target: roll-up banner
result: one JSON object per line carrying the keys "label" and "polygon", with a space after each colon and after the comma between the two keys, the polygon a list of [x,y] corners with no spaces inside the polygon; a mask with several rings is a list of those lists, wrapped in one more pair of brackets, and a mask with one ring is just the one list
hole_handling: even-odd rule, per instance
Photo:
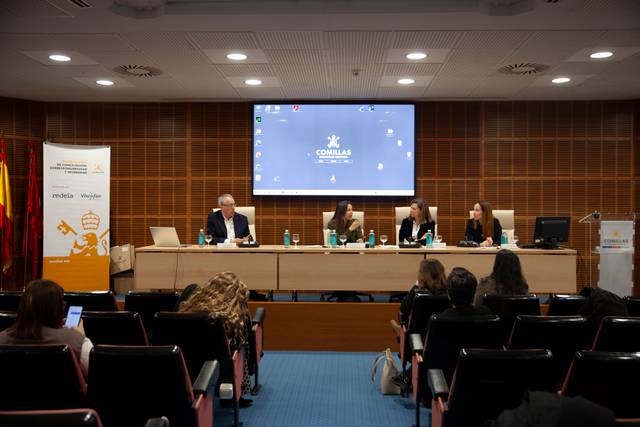
{"label": "roll-up banner", "polygon": [[44,219],[43,232],[43,278],[56,281],[67,291],[109,290],[110,204],[110,146],[88,146],[56,144],[45,142],[43,162],[43,215]]}

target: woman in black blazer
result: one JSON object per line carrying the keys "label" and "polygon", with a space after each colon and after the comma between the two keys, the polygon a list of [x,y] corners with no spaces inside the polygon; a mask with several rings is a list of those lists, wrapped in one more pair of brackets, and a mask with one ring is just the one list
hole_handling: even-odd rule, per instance
{"label": "woman in black blazer", "polygon": [[426,236],[429,229],[435,238],[435,222],[431,217],[428,207],[424,199],[420,198],[416,198],[411,201],[410,206],[410,215],[402,221],[399,233],[399,243],[403,243],[405,240],[409,242],[417,242],[423,245],[426,244]]}
{"label": "woman in black blazer", "polygon": [[502,229],[500,221],[493,217],[491,204],[485,201],[479,201],[474,205],[473,218],[468,220],[465,235],[465,240],[469,240],[477,242],[482,246],[500,245],[501,241]]}

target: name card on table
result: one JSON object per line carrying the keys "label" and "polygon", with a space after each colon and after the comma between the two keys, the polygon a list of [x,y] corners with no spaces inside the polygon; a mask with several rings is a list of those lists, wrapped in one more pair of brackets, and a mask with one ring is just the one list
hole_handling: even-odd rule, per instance
{"label": "name card on table", "polygon": [[445,249],[447,245],[446,244],[445,242],[436,243],[434,242],[431,247],[434,249]]}
{"label": "name card on table", "polygon": [[520,248],[516,245],[518,244],[510,243],[506,243],[508,244],[502,244],[500,245],[501,249],[503,249],[516,250]]}
{"label": "name card on table", "polygon": [[365,249],[366,247],[366,243],[347,243],[346,247],[348,248],[355,249]]}
{"label": "name card on table", "polygon": [[235,249],[237,248],[237,244],[235,243],[228,242],[226,243],[217,243],[216,247],[219,249]]}

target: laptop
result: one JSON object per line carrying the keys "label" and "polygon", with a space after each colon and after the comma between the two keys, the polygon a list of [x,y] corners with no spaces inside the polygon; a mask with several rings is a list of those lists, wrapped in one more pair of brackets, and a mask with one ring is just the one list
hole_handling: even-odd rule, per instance
{"label": "laptop", "polygon": [[175,227],[149,227],[155,246],[160,247],[186,247],[190,245],[184,244],[180,244],[179,238],[176,231]]}

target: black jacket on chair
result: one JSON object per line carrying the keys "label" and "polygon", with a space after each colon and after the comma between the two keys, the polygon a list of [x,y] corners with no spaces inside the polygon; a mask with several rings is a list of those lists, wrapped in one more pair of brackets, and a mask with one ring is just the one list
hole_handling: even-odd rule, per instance
{"label": "black jacket on chair", "polygon": [[[207,233],[213,236],[213,241],[216,243],[224,243],[225,239],[227,239],[227,230],[225,224],[224,218],[221,211],[220,210],[210,213],[207,220]],[[235,212],[233,217],[234,229],[236,238],[243,238],[250,235],[248,220],[247,216]]]}
{"label": "black jacket on chair", "polygon": [[[413,218],[406,218],[402,221],[399,233],[399,240],[398,244],[403,243],[405,239],[410,242],[412,241],[413,222]],[[430,230],[435,239],[435,222],[433,221],[420,224],[418,231],[418,238],[417,242],[423,245],[426,244],[426,233]]]}
{"label": "black jacket on chair", "polygon": [[493,245],[500,245],[501,241],[502,229],[501,225],[498,219],[494,218],[493,232],[493,236],[485,236],[481,224],[477,224],[476,228],[474,230],[474,220],[470,219],[467,221],[467,225],[465,233],[465,240],[469,240],[481,243],[485,241],[487,237],[492,237],[493,241]]}

